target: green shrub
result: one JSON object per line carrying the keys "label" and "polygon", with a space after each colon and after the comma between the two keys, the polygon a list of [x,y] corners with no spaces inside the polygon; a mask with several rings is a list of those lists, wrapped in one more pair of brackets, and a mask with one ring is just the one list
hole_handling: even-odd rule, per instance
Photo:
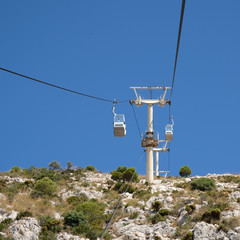
{"label": "green shrub", "polygon": [[212,215],[211,217],[211,212],[207,211],[205,212],[204,212],[201,218],[201,220],[207,223],[211,223]]}
{"label": "green shrub", "polygon": [[206,211],[205,214],[204,212],[201,218],[201,220],[207,222],[205,223],[210,223],[214,220],[220,220],[221,216],[221,212],[220,209],[217,208],[210,211]]}
{"label": "green shrub", "polygon": [[220,220],[221,216],[221,212],[219,208],[217,208],[211,211],[211,215],[212,219],[216,220]]}
{"label": "green shrub", "polygon": [[193,236],[194,238],[193,232],[188,232],[185,236],[180,239],[183,240],[193,240],[194,239]]}
{"label": "green shrub", "polygon": [[129,219],[136,219],[139,215],[139,213],[137,212],[132,212],[130,216],[129,215]]}
{"label": "green shrub", "polygon": [[231,182],[236,183],[240,183],[240,175],[227,175],[223,176],[218,176],[217,178],[220,182],[224,182],[228,183]]}
{"label": "green shrub", "polygon": [[151,206],[154,211],[158,212],[162,207],[162,203],[160,201],[156,201],[152,203],[152,206]]}
{"label": "green shrub", "polygon": [[61,222],[59,220],[53,219],[49,219],[46,223],[42,228],[42,231],[50,231],[56,233],[61,231]]}
{"label": "green shrub", "polygon": [[85,194],[81,193],[80,196],[72,196],[68,198],[67,199],[68,204],[76,206],[83,203],[84,202],[88,200],[87,196]]}
{"label": "green shrub", "polygon": [[67,169],[71,169],[73,166],[73,165],[69,160],[67,163]]}
{"label": "green shrub", "polygon": [[80,223],[77,227],[73,227],[72,229],[72,233],[76,235],[79,235],[86,234],[91,228],[88,223],[84,222]]}
{"label": "green shrub", "polygon": [[95,167],[93,166],[88,165],[85,169],[87,171],[95,171]]}
{"label": "green shrub", "polygon": [[170,214],[170,211],[167,209],[161,209],[157,212],[162,216],[166,216]]}
{"label": "green shrub", "polygon": [[33,192],[31,195],[34,197],[35,196],[42,196],[46,195],[50,196],[54,195],[57,191],[57,187],[56,183],[51,180],[50,178],[46,177],[43,178],[37,181],[34,187]]}
{"label": "green shrub", "polygon": [[6,228],[8,228],[8,226],[12,223],[12,219],[8,218],[4,219],[2,222],[1,220],[0,227],[0,231],[1,231]]}
{"label": "green shrub", "polygon": [[57,239],[56,234],[56,233],[49,231],[41,231],[39,235],[39,240],[56,240]]}
{"label": "green shrub", "polygon": [[124,193],[127,189],[127,192],[132,193],[136,190],[132,187],[132,186],[121,182],[117,182],[113,188],[113,190],[118,191],[118,193],[121,193],[119,194]]}
{"label": "green shrub", "polygon": [[26,180],[24,183],[24,185],[30,188],[33,188],[34,186],[34,182],[30,180]]}
{"label": "green shrub", "polygon": [[152,196],[151,192],[151,188],[146,189],[148,190],[135,190],[134,194],[133,195],[134,198],[139,198],[137,199],[142,200],[146,201],[150,199],[149,198]]}
{"label": "green shrub", "polygon": [[32,217],[33,216],[32,213],[27,210],[26,211],[22,211],[17,214],[16,220],[19,220],[26,217]]}
{"label": "green shrub", "polygon": [[13,200],[15,195],[19,193],[19,191],[24,189],[24,183],[13,182],[13,183],[6,185],[6,187],[2,189],[2,192],[6,194],[10,202],[11,201]]}
{"label": "green shrub", "polygon": [[54,170],[45,168],[45,167],[41,168],[31,168],[30,173],[32,178],[36,179],[34,180],[39,180],[45,177],[47,177],[54,181],[56,177],[55,178],[55,174]]}
{"label": "green shrub", "polygon": [[196,179],[191,182],[191,185],[192,189],[197,189],[203,191],[212,190],[216,188],[215,183],[216,182],[212,179],[208,178],[198,178],[200,179]]}
{"label": "green shrub", "polygon": [[10,171],[10,173],[19,173],[21,171],[20,167],[17,166],[13,167]]}
{"label": "green shrub", "polygon": [[238,198],[237,199],[237,203],[240,203],[240,197]]}
{"label": "green shrub", "polygon": [[60,163],[56,161],[54,161],[48,164],[48,165],[50,169],[56,170],[60,169]]}
{"label": "green shrub", "polygon": [[188,204],[185,208],[186,211],[190,214],[194,211],[196,210],[196,206],[193,204]]}
{"label": "green shrub", "polygon": [[182,167],[181,166],[179,173],[180,176],[182,177],[186,177],[190,175],[192,174],[190,173],[192,173],[190,168],[188,167],[190,166],[186,166],[186,165]]}
{"label": "green shrub", "polygon": [[82,181],[81,186],[85,187],[89,187],[91,185],[87,182],[83,182]]}
{"label": "green shrub", "polygon": [[123,173],[121,172],[117,172],[119,171],[115,170],[111,172],[111,179],[115,180],[116,181],[121,181],[122,179]]}
{"label": "green shrub", "polygon": [[80,225],[81,224],[85,225],[87,224],[87,220],[85,215],[81,212],[75,211],[70,211],[66,213],[64,217],[64,225],[72,227],[76,227]]}
{"label": "green shrub", "polygon": [[95,220],[100,219],[102,219],[104,214],[105,205],[96,201],[91,200],[89,201],[79,205],[76,209],[77,212],[82,212],[87,218],[90,223],[91,223]]}
{"label": "green shrub", "polygon": [[158,213],[156,213],[151,219],[152,224],[156,224],[160,221],[165,221],[164,217]]}
{"label": "green shrub", "polygon": [[133,182],[139,182],[139,178],[138,174],[135,169],[136,168],[128,168],[124,166],[119,166],[117,169],[117,170],[112,171],[111,174],[111,179],[118,181],[124,181],[122,182],[129,181],[132,179]]}
{"label": "green shrub", "polygon": [[130,181],[132,178],[132,182],[139,182],[139,178],[138,174],[135,169],[136,168],[128,168],[127,170],[123,172],[122,180],[125,181]]}
{"label": "green shrub", "polygon": [[124,173],[127,169],[127,167],[125,166],[119,166],[116,171],[119,172]]}

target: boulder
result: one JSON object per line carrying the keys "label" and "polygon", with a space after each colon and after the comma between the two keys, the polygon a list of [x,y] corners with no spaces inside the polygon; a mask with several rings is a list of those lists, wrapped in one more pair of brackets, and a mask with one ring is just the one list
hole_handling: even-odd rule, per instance
{"label": "boulder", "polygon": [[9,219],[15,220],[17,216],[18,212],[13,210],[12,211],[8,216],[8,218],[11,218]]}
{"label": "boulder", "polygon": [[87,240],[84,238],[80,238],[79,236],[75,236],[71,234],[69,234],[65,232],[57,234],[57,238],[55,239],[60,240]]}
{"label": "boulder", "polygon": [[223,240],[228,239],[223,231],[218,231],[216,226],[214,225],[203,222],[198,222],[193,229],[194,239],[195,240],[208,240],[212,239],[216,240],[219,239]]}
{"label": "boulder", "polygon": [[188,215],[188,213],[185,209],[185,207],[183,211],[182,210],[179,216],[178,217],[177,222],[179,226],[180,224],[180,226],[184,224],[187,219]]}
{"label": "boulder", "polygon": [[37,220],[33,218],[25,218],[25,219],[13,222],[10,226],[9,229],[10,234],[11,234],[13,239],[16,240],[38,240],[38,236],[41,230],[41,228]]}

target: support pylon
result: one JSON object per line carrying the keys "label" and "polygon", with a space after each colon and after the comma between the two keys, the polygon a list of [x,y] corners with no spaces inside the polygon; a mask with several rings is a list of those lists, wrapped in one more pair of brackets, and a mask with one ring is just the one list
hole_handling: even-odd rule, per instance
{"label": "support pylon", "polygon": [[[162,107],[163,107],[170,102],[169,101],[165,99],[166,95],[168,89],[171,89],[171,87],[130,87],[130,89],[133,89],[135,93],[136,97],[136,99],[135,100],[131,100],[131,104],[132,103],[136,104],[136,106],[142,106],[143,104],[147,104],[148,106],[148,128],[146,134],[142,135],[142,147],[146,147],[147,149],[146,175],[146,181],[152,184],[154,179],[153,174],[153,149],[154,147],[158,147],[158,141],[159,139],[158,134],[155,133],[153,129],[153,104],[157,104]],[[158,99],[142,99],[137,93],[137,89],[164,90],[164,94]]]}

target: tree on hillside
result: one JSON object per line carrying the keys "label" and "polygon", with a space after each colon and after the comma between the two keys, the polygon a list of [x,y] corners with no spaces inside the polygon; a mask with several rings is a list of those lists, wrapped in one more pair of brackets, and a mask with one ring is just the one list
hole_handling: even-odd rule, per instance
{"label": "tree on hillside", "polygon": [[186,177],[190,175],[192,174],[190,173],[192,173],[190,168],[188,167],[190,166],[186,166],[186,165],[182,167],[181,166],[179,173],[181,177]]}
{"label": "tree on hillside", "polygon": [[69,160],[67,163],[67,169],[71,169],[73,166],[73,165]]}
{"label": "tree on hillside", "polygon": [[112,171],[111,174],[111,179],[118,181],[124,181],[122,182],[129,181],[131,180],[131,177],[133,182],[138,182],[139,180],[138,174],[135,169],[136,168],[128,168],[124,166],[119,166],[117,169],[117,170]]}
{"label": "tree on hillside", "polygon": [[60,163],[56,161],[54,161],[48,164],[48,165],[50,169],[56,170],[60,169]]}

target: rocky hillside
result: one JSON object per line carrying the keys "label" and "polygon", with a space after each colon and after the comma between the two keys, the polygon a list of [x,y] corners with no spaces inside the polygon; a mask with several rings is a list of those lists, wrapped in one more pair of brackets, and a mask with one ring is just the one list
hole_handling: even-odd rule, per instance
{"label": "rocky hillside", "polygon": [[178,239],[189,240],[193,239],[200,240],[214,239],[233,240],[240,240],[240,176],[227,174],[222,175],[210,174],[203,178],[198,176],[185,178],[177,177],[160,177],[155,179],[153,184],[146,183],[144,177],[135,176],[132,183],[128,187],[128,181],[131,177],[132,169],[121,168],[111,174],[98,173],[93,167],[89,166],[85,169],[80,169],[57,170],[41,168],[20,169],[16,167],[9,172],[0,173],[0,239],[32,240],[39,239],[77,240],[82,239],[96,239],[100,237],[113,212],[115,206],[121,197],[120,205],[104,239],[154,239],[163,240]]}

